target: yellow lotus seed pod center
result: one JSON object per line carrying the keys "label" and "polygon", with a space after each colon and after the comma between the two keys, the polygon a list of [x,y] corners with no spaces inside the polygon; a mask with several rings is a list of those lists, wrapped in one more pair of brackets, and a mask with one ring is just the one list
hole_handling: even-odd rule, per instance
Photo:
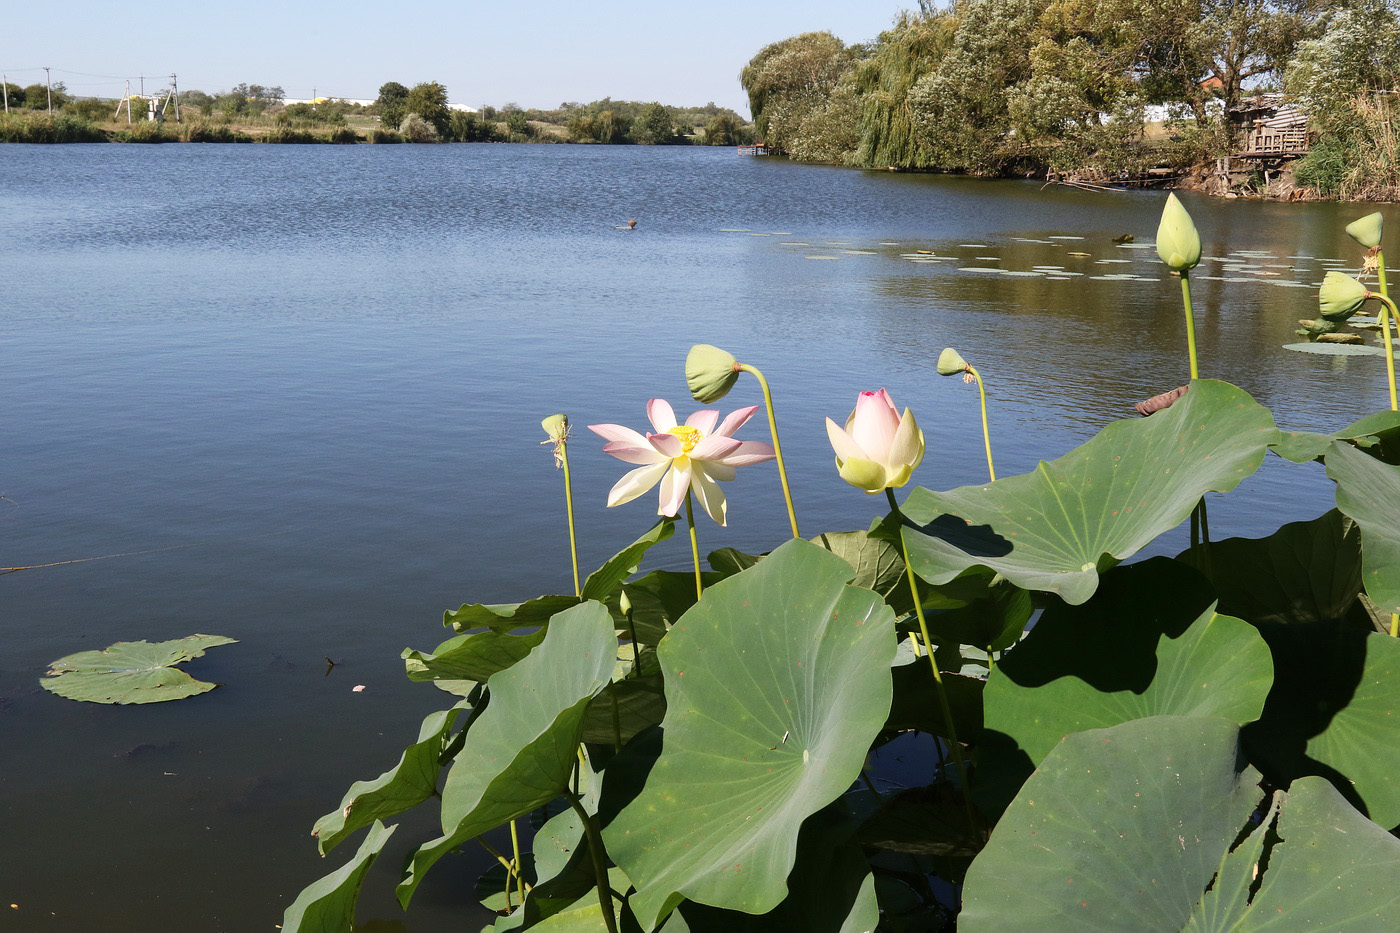
{"label": "yellow lotus seed pod center", "polygon": [[685,425],[677,425],[666,432],[675,436],[681,440],[683,454],[689,454],[702,438],[702,432],[696,427]]}

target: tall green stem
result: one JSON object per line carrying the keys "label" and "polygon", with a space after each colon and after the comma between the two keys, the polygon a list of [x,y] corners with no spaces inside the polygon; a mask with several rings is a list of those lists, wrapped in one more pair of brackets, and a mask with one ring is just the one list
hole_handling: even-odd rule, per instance
{"label": "tall green stem", "polygon": [[1394,352],[1391,332],[1392,324],[1399,315],[1395,304],[1386,294],[1372,294],[1383,303],[1383,311],[1379,318],[1383,335],[1386,354],[1388,382],[1392,410],[1400,410],[1400,403],[1397,403],[1397,389]]}
{"label": "tall green stem", "polygon": [[581,596],[581,589],[575,527],[574,512],[571,487],[571,478],[567,452],[567,442],[561,442],[558,446],[563,469],[572,566],[574,587],[576,596]]}
{"label": "tall green stem", "polygon": [[693,511],[692,494],[688,488],[686,496],[686,514],[693,557],[697,601],[702,597],[703,587],[701,567],[696,528]]}
{"label": "tall green stem", "polygon": [[[1387,357],[1387,370],[1390,387],[1392,411],[1400,408],[1397,404],[1397,391],[1393,349],[1391,341],[1391,325],[1389,321],[1382,320]],[[1381,297],[1393,310],[1394,304],[1390,303],[1383,250],[1377,247],[1377,272]],[[1400,613],[1392,613],[1390,632],[1391,637],[1400,637]],[[1390,319],[1395,319],[1396,315],[1392,313]]]}
{"label": "tall green stem", "polygon": [[739,369],[753,374],[759,382],[763,393],[778,470],[789,517],[793,538],[800,537],[784,461],[781,449],[770,388],[763,374],[755,367],[748,364],[738,364]]}
{"label": "tall green stem", "polygon": [[513,856],[513,873],[517,881],[519,897],[523,904],[525,897],[523,870],[519,838],[516,820],[512,819],[509,824]]}
{"label": "tall green stem", "polygon": [[982,426],[990,478],[994,482],[996,478],[991,448],[987,409],[987,402],[984,382],[978,371],[969,364],[966,369],[975,379],[978,385],[981,409]]}
{"label": "tall green stem", "polygon": [[975,837],[980,833],[979,824],[971,802],[971,787],[946,690],[937,663],[935,650],[932,644],[918,591],[917,580],[909,559],[908,550],[904,534],[904,517],[891,488],[886,487],[885,491],[893,513],[900,521],[900,545],[919,627],[928,655],[948,739],[948,744],[957,766],[962,784],[962,796],[970,828]]}
{"label": "tall green stem", "polygon": [[608,933],[617,933],[618,929],[612,901],[612,896],[607,868],[603,858],[605,850],[601,836],[593,819],[583,806],[577,794],[569,792],[566,788],[565,795],[582,822],[589,845],[590,853],[595,871],[595,880],[604,921]]}
{"label": "tall green stem", "polygon": [[1184,270],[1180,272],[1182,287],[1182,293],[1185,315],[1189,357],[1190,377],[1193,381],[1199,378],[1197,353],[1195,338],[1194,318],[1189,285],[1188,271]]}

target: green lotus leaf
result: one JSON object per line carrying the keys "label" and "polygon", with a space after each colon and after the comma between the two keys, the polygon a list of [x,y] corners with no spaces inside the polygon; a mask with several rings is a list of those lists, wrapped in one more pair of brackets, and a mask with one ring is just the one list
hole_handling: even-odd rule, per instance
{"label": "green lotus leaf", "polygon": [[365,875],[396,827],[385,828],[382,823],[376,821],[350,862],[313,883],[303,890],[284,913],[281,927],[284,933],[339,933],[353,928],[356,899]]}
{"label": "green lotus leaf", "polygon": [[1249,623],[1213,612],[1210,586],[1191,568],[1166,558],[1157,558],[1109,571],[1092,599],[1080,606],[1049,606],[1029,634],[991,673],[985,693],[985,732],[979,744],[979,769],[986,778],[978,787],[979,802],[991,813],[1006,805],[1023,779],[1069,734],[1148,717],[1166,715],[1224,718],[1241,725],[1259,717],[1273,681],[1273,665],[1267,644]]}
{"label": "green lotus leaf", "polygon": [[589,575],[582,588],[583,598],[606,602],[619,592],[623,580],[635,573],[647,551],[655,545],[670,538],[674,533],[675,518],[663,517],[642,536],[610,558],[597,570]]}
{"label": "green lotus leaf", "polygon": [[1308,740],[1307,753],[1309,757],[1336,770],[1360,799],[1372,821],[1387,829],[1400,825],[1400,722],[1396,722],[1395,710],[1400,709],[1400,640],[1381,634],[1371,634],[1364,639],[1364,663],[1359,681],[1345,706],[1336,712],[1325,730]]}
{"label": "green lotus leaf", "polygon": [[1281,439],[1276,443],[1269,448],[1285,459],[1299,463],[1320,459],[1334,440],[1346,440],[1385,462],[1395,464],[1400,463],[1400,412],[1382,410],[1366,416],[1340,431],[1330,434],[1321,434],[1302,432],[1281,432]]}
{"label": "green lotus leaf", "polygon": [[1344,443],[1334,442],[1325,455],[1327,475],[1337,483],[1337,507],[1361,528],[1362,580],[1366,592],[1383,612],[1400,613],[1400,467],[1384,463]]}
{"label": "green lotus leaf", "polygon": [[846,560],[856,572],[851,584],[870,589],[881,595],[897,614],[913,612],[913,601],[909,594],[905,565],[897,544],[862,531],[822,533],[809,540]]}
{"label": "green lotus leaf", "polygon": [[[1277,834],[1281,839],[1268,853],[1261,880],[1255,878],[1262,862],[1253,856],[1258,846],[1241,846],[1226,859],[1217,887],[1234,897],[1207,894],[1186,929],[1190,931],[1224,931],[1286,933],[1302,930],[1385,930],[1391,928],[1400,905],[1400,892],[1391,885],[1378,885],[1375,880],[1400,869],[1400,841],[1361,815],[1322,777],[1305,777],[1294,782],[1279,807]],[[1251,899],[1246,904],[1245,895],[1257,884]],[[1250,836],[1264,836],[1265,825]]]}
{"label": "green lotus leaf", "polygon": [[[656,570],[623,584],[623,589],[632,604],[632,625],[636,628],[637,642],[648,647],[657,645],[672,625],[696,603],[696,592],[694,572]],[[718,572],[702,572],[702,584],[707,590],[731,574],[726,571]],[[622,621],[618,626],[627,632],[626,622]]]}
{"label": "green lotus leaf", "polygon": [[613,681],[589,703],[584,723],[583,742],[607,745],[623,744],[640,732],[662,722],[667,706],[660,675],[653,675]]}
{"label": "green lotus leaf", "polygon": [[521,603],[509,604],[464,604],[456,610],[444,611],[444,626],[463,632],[479,628],[487,628],[497,631],[509,631],[514,629],[544,625],[556,614],[580,604],[580,598],[571,596],[545,595]]}
{"label": "green lotus leaf", "polygon": [[1238,725],[1225,719],[1157,716],[1067,736],[1045,759],[994,828],[987,845],[968,870],[958,930],[967,932],[1020,930],[1180,931],[1260,800],[1257,771],[1241,765]]}
{"label": "green lotus leaf", "polygon": [[603,604],[590,600],[554,616],[542,643],[517,664],[494,675],[488,683],[491,701],[472,726],[446,777],[441,793],[443,836],[417,848],[397,893],[405,907],[425,872],[445,853],[484,832],[558,798],[572,770],[588,704],[610,682],[617,650],[612,620]]}
{"label": "green lotus leaf", "polygon": [[442,765],[439,759],[446,747],[451,731],[466,704],[460,704],[449,709],[430,714],[422,723],[417,741],[406,748],[395,767],[370,781],[358,781],[351,785],[337,809],[319,819],[311,833],[317,838],[320,852],[323,856],[359,828],[402,812],[426,800],[436,792],[437,781]]}
{"label": "green lotus leaf", "polygon": [[530,653],[545,638],[546,630],[542,628],[531,634],[517,635],[507,631],[490,631],[455,636],[439,645],[432,653],[426,653],[406,648],[401,656],[404,660],[408,679],[415,682],[465,680],[483,682],[499,671],[508,668]]}
{"label": "green lotus leaf", "polygon": [[1321,355],[1342,356],[1381,356],[1385,353],[1381,347],[1363,345],[1311,342],[1286,344],[1281,347],[1287,350]]}
{"label": "green lotus leaf", "polygon": [[725,576],[730,576],[749,568],[762,559],[762,555],[751,555],[740,551],[734,548],[723,548],[710,552],[707,556],[707,561],[712,570]]}
{"label": "green lotus leaf", "polygon": [[643,927],[651,929],[683,899],[761,915],[785,899],[801,821],[839,797],[859,775],[867,749],[883,725],[891,703],[890,663],[895,649],[893,614],[874,592],[846,585],[854,572],[844,560],[805,540],[789,540],[753,568],[718,583],[677,623],[658,650],[668,701],[662,750],[640,792],[602,831],[610,854],[638,888],[629,901]]}
{"label": "green lotus leaf", "polygon": [[1233,538],[1212,542],[1209,547],[1185,551],[1176,559],[1194,566],[1210,580],[1218,599],[1218,611],[1257,623],[1295,624],[1338,620],[1353,612],[1361,586],[1360,532],[1352,520],[1333,509],[1316,519],[1286,524],[1264,539]]}
{"label": "green lotus leaf", "polygon": [[46,690],[72,700],[110,704],[143,704],[177,700],[204,693],[215,688],[216,684],[197,680],[172,665],[201,657],[207,648],[236,643],[233,638],[198,634],[180,639],[156,643],[141,641],[116,643],[105,649],[80,652],[53,661],[47,674],[40,682]]}
{"label": "green lotus leaf", "polygon": [[663,927],[664,933],[767,933],[790,931],[805,933],[873,933],[881,917],[875,896],[874,877],[854,835],[855,823],[839,804],[807,818],[799,834],[796,865],[789,879],[789,892],[782,902],[770,912],[758,916],[734,910],[726,910],[689,901],[681,905]]}
{"label": "green lotus leaf", "polygon": [[1185,520],[1206,491],[1228,492],[1258,468],[1268,445],[1279,438],[1271,414],[1236,386],[1210,380],[1196,380],[1181,401],[1151,417],[1115,422],[1080,447],[1025,474],[939,494],[922,488],[912,491],[902,510],[921,530],[906,526],[905,534],[915,572],[935,586],[949,581],[971,566],[985,566],[1025,589],[1052,591],[1073,605],[1089,599],[1098,584],[1099,574]]}

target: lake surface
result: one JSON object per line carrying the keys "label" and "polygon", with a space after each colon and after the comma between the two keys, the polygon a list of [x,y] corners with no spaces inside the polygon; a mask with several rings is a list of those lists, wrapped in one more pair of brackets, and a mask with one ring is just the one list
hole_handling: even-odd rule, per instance
{"label": "lake surface", "polygon": [[[915,481],[939,489],[985,480],[976,388],[934,374],[939,350],[955,345],[987,378],[999,476],[1028,471],[1188,377],[1178,287],[1148,249],[1115,246],[1125,232],[1150,245],[1164,196],[802,166],[715,149],[543,146],[34,146],[0,145],[0,567],[106,557],[0,577],[0,814],[0,906],[24,931],[271,930],[299,889],[349,857],[350,843],[322,862],[308,832],[352,782],[385,771],[445,694],[404,680],[399,651],[442,641],[441,611],[464,602],[509,602],[571,588],[560,482],[537,422],[565,410],[577,426],[572,453],[582,561],[591,568],[653,523],[654,495],[605,511],[606,491],[627,466],[603,454],[587,423],[645,424],[644,401],[657,395],[690,412],[682,361],[693,342],[717,343],[762,368],[773,385],[803,533],[866,527],[879,504],[836,478],[822,418],[845,419],[859,390],[884,387],[917,413],[930,449]],[[1315,284],[1329,267],[1357,271],[1361,252],[1341,228],[1372,207],[1186,199],[1211,256],[1193,276],[1202,374],[1241,384],[1291,428],[1334,428],[1387,404],[1383,360],[1288,353],[1297,318],[1316,316]],[[197,631],[239,638],[191,665],[220,689],[183,702],[124,708],[69,702],[37,687],[49,660],[122,640],[177,638]],[[389,896],[401,852],[438,833],[422,819],[408,821],[368,880],[360,918],[372,932],[474,929],[472,882],[488,861],[477,851],[440,862],[404,916]],[[1320,471],[1276,459],[1210,512],[1214,536],[1258,535],[1329,508],[1332,488]],[[730,527],[700,526],[701,548],[770,549],[788,533],[775,469],[765,464],[729,484]],[[690,555],[681,536],[653,552],[661,565],[683,570]],[[720,409],[762,401],[747,376]],[[1185,546],[1184,530],[1158,546],[1166,554]],[[740,435],[763,438],[761,417]]]}

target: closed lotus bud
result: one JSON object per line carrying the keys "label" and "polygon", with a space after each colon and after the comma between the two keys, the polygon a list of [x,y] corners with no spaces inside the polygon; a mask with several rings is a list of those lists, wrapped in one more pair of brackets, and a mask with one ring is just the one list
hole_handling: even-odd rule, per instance
{"label": "closed lotus bud", "polygon": [[925,439],[909,408],[900,415],[886,389],[875,392],[860,392],[855,408],[843,429],[829,418],[825,420],[829,439],[835,451],[839,475],[847,482],[872,494],[888,488],[904,486],[925,455]]}
{"label": "closed lotus bud", "polygon": [[1196,266],[1201,258],[1201,244],[1199,236],[1189,214],[1173,194],[1169,195],[1163,210],[1157,234],[1156,250],[1162,261],[1173,271],[1184,272]]}
{"label": "closed lotus bud", "polygon": [[738,379],[738,362],[730,353],[712,345],[700,344],[692,347],[687,356],[685,370],[688,387],[693,397],[703,404],[713,403],[726,395]]}
{"label": "closed lotus bud", "polygon": [[541,427],[549,437],[550,441],[556,443],[563,440],[567,437],[569,428],[568,418],[566,414],[561,413],[552,415],[542,420]]}
{"label": "closed lotus bud", "polygon": [[628,595],[624,587],[620,594],[619,601],[619,608],[624,617],[630,617],[632,610],[632,604]]}
{"label": "closed lotus bud", "polygon": [[1374,212],[1347,225],[1345,229],[1346,233],[1359,244],[1368,249],[1373,249],[1380,246],[1383,233],[1383,215],[1379,212]]}
{"label": "closed lotus bud", "polygon": [[936,369],[939,374],[945,376],[957,375],[966,371],[968,366],[964,358],[952,346],[943,350],[938,359]]}
{"label": "closed lotus bud", "polygon": [[1318,294],[1320,312],[1323,318],[1333,321],[1343,321],[1358,311],[1370,294],[1364,286],[1354,278],[1336,270],[1327,272]]}

